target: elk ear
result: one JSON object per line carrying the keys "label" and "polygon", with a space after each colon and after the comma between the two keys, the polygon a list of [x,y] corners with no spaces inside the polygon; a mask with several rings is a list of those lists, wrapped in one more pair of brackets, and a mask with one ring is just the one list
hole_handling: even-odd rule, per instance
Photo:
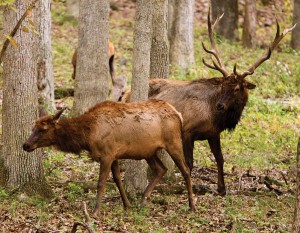
{"label": "elk ear", "polygon": [[54,115],[52,116],[52,120],[53,122],[59,119],[59,118],[66,108],[65,106],[64,108],[63,108]]}
{"label": "elk ear", "polygon": [[257,86],[256,85],[246,81],[243,85],[245,89],[246,88],[249,89],[253,89]]}

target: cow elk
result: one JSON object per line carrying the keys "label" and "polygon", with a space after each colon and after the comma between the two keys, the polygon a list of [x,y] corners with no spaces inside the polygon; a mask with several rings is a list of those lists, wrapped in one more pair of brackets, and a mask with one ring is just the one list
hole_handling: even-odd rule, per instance
{"label": "cow elk", "polygon": [[[240,120],[244,108],[248,100],[248,91],[255,88],[255,85],[249,82],[245,79],[248,75],[252,75],[257,67],[270,58],[272,52],[286,34],[292,30],[295,26],[285,30],[281,35],[278,21],[277,24],[277,32],[275,38],[265,53],[252,65],[244,73],[239,73],[235,64],[232,72],[227,71],[216,47],[213,34],[213,29],[222,16],[218,17],[212,26],[209,13],[208,13],[208,33],[212,48],[211,50],[207,49],[202,42],[204,50],[216,59],[210,64],[203,59],[203,63],[210,68],[219,71],[223,77],[206,79],[202,78],[194,81],[185,81],[158,79],[153,79],[149,81],[149,98],[154,99],[160,99],[166,101],[175,107],[177,111],[181,112],[183,117],[183,143],[185,159],[191,171],[193,167],[193,154],[194,142],[197,140],[208,140],[209,145],[217,163],[218,171],[218,175],[217,190],[221,196],[226,194],[223,167],[224,161],[221,149],[220,138],[220,134],[225,130],[233,131]],[[130,90],[122,98],[123,103],[130,101]]]}
{"label": "cow elk", "polygon": [[182,119],[181,114],[177,112],[173,106],[161,100],[148,100],[150,101],[129,104],[106,101],[98,104],[79,117],[67,118],[59,118],[64,109],[52,116],[48,115],[42,117],[37,120],[30,136],[23,146],[24,151],[30,152],[38,148],[52,146],[62,151],[78,154],[83,150],[88,151],[91,158],[100,163],[100,173],[97,188],[97,200],[93,215],[98,212],[102,195],[105,188],[105,184],[111,169],[113,178],[120,192],[123,203],[126,208],[130,207],[121,179],[118,159],[134,159],[138,160],[145,159],[153,171],[154,176],[144,192],[142,198],[142,204],[149,197],[155,186],[167,170],[161,161],[156,155],[156,151],[165,148],[181,172],[185,180],[188,196],[190,209],[195,211],[190,175],[190,171],[185,162],[182,145]]}

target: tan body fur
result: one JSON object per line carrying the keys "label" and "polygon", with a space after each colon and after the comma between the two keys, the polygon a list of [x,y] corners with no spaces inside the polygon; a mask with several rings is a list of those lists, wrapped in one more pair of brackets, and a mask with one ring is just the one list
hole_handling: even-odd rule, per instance
{"label": "tan body fur", "polygon": [[111,169],[115,181],[119,189],[124,205],[127,209],[130,205],[123,188],[117,159],[145,159],[154,173],[154,177],[147,187],[143,195],[142,202],[150,195],[154,187],[166,171],[165,167],[156,155],[157,150],[166,149],[182,173],[185,180],[188,192],[190,209],[195,210],[192,192],[192,187],[189,169],[184,160],[182,144],[182,121],[181,114],[176,111],[173,107],[164,101],[154,100],[150,101],[126,104],[107,101],[98,104],[79,117],[69,118],[59,118],[61,111],[53,116],[45,116],[38,119],[31,135],[24,145],[24,150],[30,152],[37,148],[42,147],[53,146],[62,151],[79,154],[82,150],[86,150],[94,160],[100,162],[101,166],[98,185],[97,204],[93,213],[96,213],[99,209],[101,197],[104,189],[106,180]]}

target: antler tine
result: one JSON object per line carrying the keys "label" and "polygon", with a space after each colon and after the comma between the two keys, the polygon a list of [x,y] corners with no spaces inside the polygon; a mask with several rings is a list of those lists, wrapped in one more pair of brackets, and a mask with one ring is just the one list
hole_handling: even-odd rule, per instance
{"label": "antler tine", "polygon": [[222,18],[224,16],[224,12],[222,15],[218,16],[217,17],[217,18],[213,24],[212,26],[212,30],[214,30],[215,27]]}
{"label": "antler tine", "polygon": [[242,74],[238,73],[237,70],[237,64],[235,64],[233,69],[233,73],[238,77],[242,77],[244,74],[246,78],[247,75],[250,75],[254,73],[254,69],[253,71],[247,71]]}
{"label": "antler tine", "polygon": [[218,66],[214,60],[212,58],[213,65],[208,64],[205,60],[204,57],[202,60],[203,64],[212,69],[220,71],[223,75],[225,77],[229,76],[226,74],[228,73],[224,73],[222,69]]}
{"label": "antler tine", "polygon": [[209,50],[205,47],[203,42],[202,41],[202,46],[204,50],[208,53],[212,54],[216,59],[219,65],[218,65],[213,61],[214,66],[207,64],[209,63],[203,62],[207,67],[220,71],[223,75],[225,77],[229,76],[229,73],[227,72],[224,64],[220,57],[219,53],[216,47],[216,45],[213,34],[213,30],[214,28],[220,20],[223,17],[224,13],[220,16],[219,15],[213,24],[213,26],[211,23],[210,14],[210,10],[209,8],[207,20],[208,22],[208,30],[210,42],[211,42],[212,50]]}
{"label": "antler tine", "polygon": [[276,18],[276,25],[277,29],[275,37],[273,41],[270,45],[267,51],[251,66],[247,69],[247,71],[238,76],[241,78],[244,78],[249,75],[253,74],[256,68],[262,64],[262,63],[270,58],[272,52],[283,38],[284,38],[287,33],[293,30],[296,26],[296,23],[293,27],[285,29],[283,32],[283,33],[280,34],[280,27],[278,22]]}
{"label": "antler tine", "polygon": [[287,33],[291,31],[295,28],[297,24],[296,23],[293,27],[285,29],[281,35],[280,34],[280,27],[277,19],[276,18],[277,30],[276,35],[274,40],[271,45],[271,50],[275,49],[276,47],[279,43],[284,37]]}

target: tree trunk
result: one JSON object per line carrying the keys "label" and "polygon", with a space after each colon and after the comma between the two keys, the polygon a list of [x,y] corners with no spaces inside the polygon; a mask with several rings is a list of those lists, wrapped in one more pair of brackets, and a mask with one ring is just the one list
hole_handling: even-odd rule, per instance
{"label": "tree trunk", "polygon": [[78,36],[78,46],[76,74],[74,93],[74,97],[73,114],[78,116],[94,105],[99,102],[107,99],[109,91],[109,71],[108,62],[109,58],[108,54],[109,20],[109,2],[105,0],[99,0],[95,1],[91,0],[80,0],[80,8]]}
{"label": "tree trunk", "polygon": [[174,17],[175,17],[173,23],[171,31],[172,37],[171,35],[170,48],[170,63],[173,65],[178,66],[184,70],[188,68],[195,61],[194,56],[194,29],[193,25],[194,15],[194,0],[175,0]]}
{"label": "tree trunk", "polygon": [[67,11],[68,15],[69,15],[75,18],[76,19],[80,18],[79,17],[79,2],[81,1],[77,0],[67,0]]}
{"label": "tree trunk", "polygon": [[[151,9],[152,5],[151,1],[145,0],[137,0],[136,5],[135,27],[134,32],[133,55],[132,81],[131,102],[142,100],[147,100],[148,96],[148,90],[149,86],[148,81],[150,70],[150,60],[151,38],[151,26],[152,18]],[[126,190],[130,196],[134,197],[138,191],[140,193],[144,191],[147,184],[147,165],[144,160],[140,161],[130,160],[126,160],[125,182]]]}
{"label": "tree trunk", "polygon": [[244,47],[246,47],[250,48],[255,47],[256,41],[256,1],[250,0],[246,0],[245,3],[245,11],[243,29],[242,42]]}
{"label": "tree trunk", "polygon": [[238,38],[238,30],[237,32],[238,26],[238,1],[236,0],[211,0],[212,10],[212,14],[213,22],[217,17],[217,16],[222,14],[224,12],[224,16],[220,21],[218,25],[216,30],[218,35],[219,35],[229,40],[237,40]]}
{"label": "tree trunk", "polygon": [[172,33],[171,29],[172,29],[175,16],[174,18],[174,16],[175,0],[168,0],[168,40],[171,41]]}
{"label": "tree trunk", "polygon": [[51,36],[51,17],[50,4],[50,0],[45,0],[37,2],[38,6],[36,7],[37,11],[37,15],[39,38],[39,51],[37,63],[39,99],[40,107],[50,110],[50,112],[55,109],[54,96],[54,83],[53,72],[52,59]]}
{"label": "tree trunk", "polygon": [[[0,155],[0,169],[1,185],[9,189],[21,189],[29,193],[38,193],[44,196],[48,196],[52,193],[45,181],[42,164],[42,157],[41,150],[37,150],[31,154],[27,153],[22,150],[22,145],[30,133],[32,126],[38,115],[37,67],[36,58],[38,39],[36,35],[19,30],[16,34],[15,38],[18,44],[18,49],[9,45],[3,59],[3,75],[4,79],[3,86],[3,111],[2,115],[3,123],[3,135],[2,133],[3,145],[2,152]],[[17,10],[17,13],[6,8],[4,11],[4,32],[9,34],[21,16],[29,5],[29,0],[23,1],[17,0],[14,5]],[[31,18],[34,22],[36,13],[34,9]],[[21,25],[27,25],[26,21]]]}
{"label": "tree trunk", "polygon": [[151,51],[150,56],[150,79],[157,78],[169,78],[169,56],[168,35],[167,37],[168,29],[168,20],[167,16],[168,10],[168,0],[154,0],[153,3],[152,33]]}
{"label": "tree trunk", "polygon": [[297,23],[297,26],[293,29],[292,33],[291,46],[293,49],[300,49],[300,0],[294,0],[294,5],[293,20],[293,24]]}
{"label": "tree trunk", "polygon": [[297,154],[297,169],[296,186],[296,200],[294,213],[294,217],[292,231],[294,233],[299,233],[300,231],[300,135],[298,139]]}
{"label": "tree trunk", "polygon": [[[150,79],[157,78],[169,78],[169,61],[168,30],[168,0],[154,0],[153,3],[152,34],[152,39],[150,61]],[[166,151],[162,150],[158,152],[158,153],[161,160],[168,170],[167,173],[167,177],[171,177],[174,173],[174,163],[173,161]]]}

